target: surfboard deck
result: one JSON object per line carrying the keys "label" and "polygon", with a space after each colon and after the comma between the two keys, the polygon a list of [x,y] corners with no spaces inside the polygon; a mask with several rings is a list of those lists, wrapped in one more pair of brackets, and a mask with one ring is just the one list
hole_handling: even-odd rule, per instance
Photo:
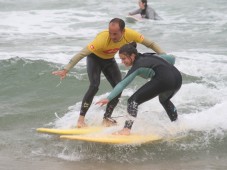
{"label": "surfboard deck", "polygon": [[73,140],[91,142],[101,143],[112,144],[141,144],[154,141],[161,140],[162,138],[162,137],[155,135],[150,135],[132,134],[127,136],[125,135],[119,135],[105,134],[102,134],[98,135],[61,135],[60,138],[63,139]]}
{"label": "surfboard deck", "polygon": [[62,129],[46,128],[36,128],[37,132],[50,134],[63,135],[75,135],[86,134],[98,132],[102,131],[105,128],[103,127],[86,127],[84,128],[80,128],[66,129]]}
{"label": "surfboard deck", "polygon": [[130,23],[134,23],[135,22],[140,21],[142,20],[138,17],[134,16],[126,16],[126,21]]}

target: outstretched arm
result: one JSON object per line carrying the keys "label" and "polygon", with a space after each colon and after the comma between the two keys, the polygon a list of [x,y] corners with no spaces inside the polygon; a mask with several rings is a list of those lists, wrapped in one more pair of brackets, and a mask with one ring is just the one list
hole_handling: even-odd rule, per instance
{"label": "outstretched arm", "polygon": [[140,14],[141,10],[139,9],[137,9],[131,12],[129,12],[129,15],[133,15]]}
{"label": "outstretched arm", "polygon": [[86,46],[85,48],[80,51],[79,53],[74,56],[73,57],[70,61],[64,68],[63,70],[60,70],[52,72],[53,76],[54,75],[60,76],[61,80],[65,78],[70,69],[74,67],[80,60],[91,53]]}
{"label": "outstretched arm", "polygon": [[165,54],[165,51],[160,48],[162,47],[158,47],[160,46],[156,43],[146,38],[144,38],[144,40],[140,43],[142,44],[149,48],[150,48],[158,54]]}
{"label": "outstretched arm", "polygon": [[138,72],[136,71],[131,74],[127,76],[126,74],[126,76],[122,81],[117,84],[106,99],[103,99],[97,102],[96,104],[100,104],[100,106],[102,106],[109,103],[109,101],[110,101],[123,91],[128,84],[130,84],[130,81],[131,83],[133,79],[137,76]]}
{"label": "outstretched arm", "polygon": [[86,47],[82,49],[78,54],[74,55],[70,61],[65,67],[64,69],[68,70],[68,71],[72,68],[83,58],[90,54],[91,54],[91,53],[87,47]]}
{"label": "outstretched arm", "polygon": [[53,71],[52,74],[55,75],[60,76],[61,81],[62,80],[66,77],[68,70],[62,69],[64,70]]}
{"label": "outstretched arm", "polygon": [[[126,76],[121,82],[117,84],[106,99],[103,99],[97,102],[96,104],[100,104],[102,106],[109,103],[109,101],[110,101],[122,92],[127,86],[128,85],[132,82],[137,75],[141,76],[145,78],[149,78],[153,76],[155,74],[153,70],[150,68],[144,68],[142,67],[137,69],[131,73],[126,75]],[[132,71],[132,68],[131,69]]]}

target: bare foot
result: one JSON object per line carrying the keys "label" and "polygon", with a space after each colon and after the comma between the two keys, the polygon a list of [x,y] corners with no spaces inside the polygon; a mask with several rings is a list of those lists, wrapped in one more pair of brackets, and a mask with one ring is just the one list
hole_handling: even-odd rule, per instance
{"label": "bare foot", "polygon": [[86,125],[84,116],[79,116],[77,123],[77,128],[81,128],[86,127],[88,126]]}
{"label": "bare foot", "polygon": [[117,123],[114,119],[108,118],[104,118],[102,124],[103,126],[107,127],[116,126],[117,124]]}
{"label": "bare foot", "polygon": [[123,129],[117,132],[114,132],[113,135],[128,135],[126,136],[130,135],[130,129],[126,128],[123,128]]}
{"label": "bare foot", "polygon": [[88,125],[83,122],[77,122],[77,128],[81,128],[88,127],[86,126]]}

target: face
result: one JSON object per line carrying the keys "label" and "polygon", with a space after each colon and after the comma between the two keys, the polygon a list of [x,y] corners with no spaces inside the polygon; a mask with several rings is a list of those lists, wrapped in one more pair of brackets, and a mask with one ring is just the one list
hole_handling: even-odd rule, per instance
{"label": "face", "polygon": [[123,64],[127,67],[132,66],[133,63],[135,59],[135,54],[130,55],[132,56],[127,56],[124,54],[119,54],[119,56]]}
{"label": "face", "polygon": [[143,9],[145,8],[145,3],[141,2],[141,0],[139,0],[138,3],[140,8]]}
{"label": "face", "polygon": [[119,25],[120,24],[114,23],[110,23],[109,26],[109,31],[110,39],[114,42],[119,42],[121,39],[123,35],[125,30],[121,31]]}

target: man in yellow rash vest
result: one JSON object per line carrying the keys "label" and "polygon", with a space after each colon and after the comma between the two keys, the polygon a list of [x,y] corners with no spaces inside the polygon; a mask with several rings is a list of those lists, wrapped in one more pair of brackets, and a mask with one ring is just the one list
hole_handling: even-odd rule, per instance
{"label": "man in yellow rash vest", "polygon": [[[115,55],[122,46],[133,41],[144,45],[149,48],[150,48],[158,54],[165,54],[165,52],[154,42],[144,37],[143,35],[132,29],[125,27],[125,23],[122,19],[118,18],[113,18],[109,23],[109,29],[101,32],[97,34],[96,38],[91,42],[71,59],[69,63],[65,66],[63,70],[58,70],[51,73],[54,75],[60,76],[61,79],[64,79],[71,68],[72,68],[83,58],[87,56],[87,70],[90,83],[89,88],[84,97],[82,103],[79,117],[77,123],[77,128],[86,127],[85,118],[86,112],[87,112],[99,87],[101,73],[102,71],[106,78],[113,88],[121,81],[121,74],[117,64],[114,58]],[[103,121],[103,126],[109,126],[116,122],[110,120],[111,115],[119,100],[120,94],[114,99],[108,103],[104,116]]]}

